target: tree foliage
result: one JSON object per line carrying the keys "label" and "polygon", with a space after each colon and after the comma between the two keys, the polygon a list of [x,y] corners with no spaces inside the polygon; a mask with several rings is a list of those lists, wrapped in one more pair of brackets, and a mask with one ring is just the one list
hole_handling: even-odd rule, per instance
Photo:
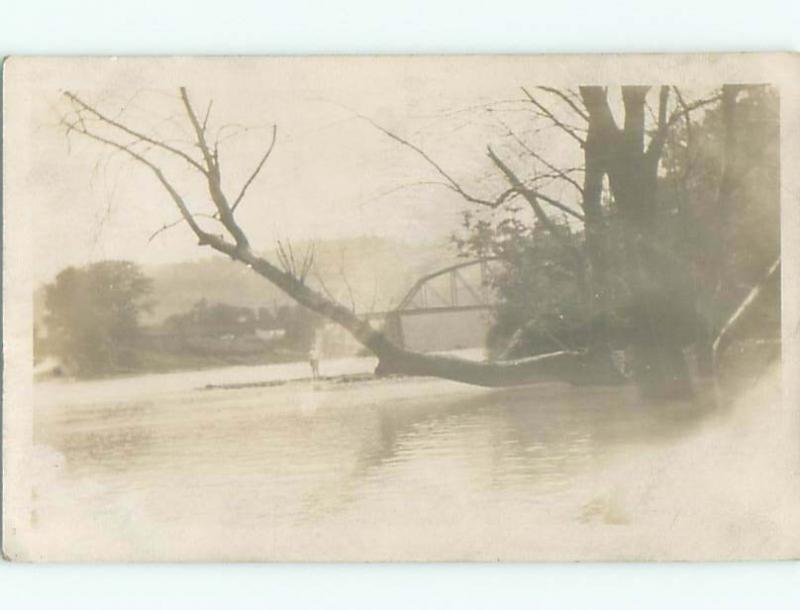
{"label": "tree foliage", "polygon": [[721,103],[711,107],[698,122],[688,124],[683,122],[674,130],[666,148],[662,189],[662,240],[669,240],[671,249],[682,254],[687,262],[702,314],[714,328],[719,328],[779,254],[780,248],[779,103],[777,91],[767,86],[741,86],[738,90],[731,116],[726,119]]}
{"label": "tree foliage", "polygon": [[[664,111],[650,132],[650,145],[639,147],[648,163],[647,153],[663,145],[660,156],[652,156],[650,168],[636,170],[637,156],[621,165],[612,136],[598,146],[598,157],[613,155],[602,171],[618,174],[602,187],[594,220],[596,242],[592,252],[589,236],[592,229],[583,188],[585,213],[583,224],[565,215],[543,222],[541,217],[523,217],[513,202],[491,208],[488,214],[466,213],[462,229],[454,238],[463,256],[494,256],[506,264],[494,281],[499,301],[490,346],[496,355],[518,357],[568,347],[589,348],[602,331],[609,346],[619,348],[634,343],[646,317],[657,319],[680,347],[710,345],[710,341],[779,254],[778,93],[766,86],[725,86],[720,94],[711,94],[701,113],[675,89],[675,110],[671,120]],[[586,261],[586,275],[577,272],[573,251],[579,251]],[[779,328],[779,308],[773,297],[771,329]],[[638,185],[637,170],[653,177],[652,185]],[[651,210],[642,216],[644,200],[652,199]],[[669,96],[662,87],[660,103]]]}
{"label": "tree foliage", "polygon": [[140,335],[140,315],[148,309],[147,297],[151,289],[151,282],[134,263],[127,261],[103,261],[79,268],[70,267],[60,272],[53,282],[45,287],[45,323],[47,352],[58,358],[64,366],[80,375],[95,375],[127,369],[135,364],[136,342]]}

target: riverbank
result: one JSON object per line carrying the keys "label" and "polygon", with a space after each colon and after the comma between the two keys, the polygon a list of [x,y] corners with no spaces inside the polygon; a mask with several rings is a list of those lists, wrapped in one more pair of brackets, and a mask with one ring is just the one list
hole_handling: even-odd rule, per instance
{"label": "riverbank", "polygon": [[77,381],[91,381],[140,376],[151,374],[161,374],[218,369],[226,367],[253,366],[264,366],[291,363],[300,363],[305,361],[302,354],[289,352],[278,352],[247,354],[228,354],[224,355],[186,351],[179,353],[175,352],[151,350],[142,350],[137,353],[135,364],[89,375],[72,375],[55,360],[49,359],[38,364],[34,371],[34,380],[39,381],[58,379]]}

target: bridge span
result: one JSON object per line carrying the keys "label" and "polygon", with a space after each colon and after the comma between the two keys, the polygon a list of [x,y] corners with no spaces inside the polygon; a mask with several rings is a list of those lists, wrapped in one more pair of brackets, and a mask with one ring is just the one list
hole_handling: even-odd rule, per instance
{"label": "bridge span", "polygon": [[392,310],[361,314],[381,329],[397,344],[416,351],[429,352],[481,348],[485,347],[487,336],[492,323],[492,313],[495,305],[494,292],[491,287],[493,277],[497,269],[497,259],[487,258],[456,263],[420,277]]}

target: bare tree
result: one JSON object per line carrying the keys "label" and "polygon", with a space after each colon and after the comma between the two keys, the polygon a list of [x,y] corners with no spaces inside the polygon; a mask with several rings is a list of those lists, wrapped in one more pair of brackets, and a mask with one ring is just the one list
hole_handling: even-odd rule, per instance
{"label": "bare tree", "polygon": [[[71,112],[63,117],[62,122],[68,133],[75,133],[125,155],[150,171],[161,185],[180,214],[180,224],[185,224],[198,239],[198,245],[211,248],[245,265],[290,296],[298,303],[340,325],[378,358],[377,373],[434,376],[477,385],[492,386],[514,385],[546,380],[584,381],[590,378],[594,365],[585,350],[563,351],[507,362],[475,362],[452,357],[419,353],[400,347],[350,309],[329,296],[314,290],[305,280],[313,264],[313,254],[307,253],[299,259],[284,244],[279,250],[281,260],[276,264],[254,252],[244,229],[236,220],[235,213],[246,197],[249,187],[258,177],[275,147],[277,128],[273,128],[271,140],[249,176],[234,195],[229,195],[223,186],[222,167],[218,143],[210,144],[208,130],[211,103],[200,119],[185,88],[179,90],[184,116],[194,135],[193,147],[199,152],[199,159],[165,140],[133,127],[91,105],[72,92],[64,93],[71,106]],[[150,155],[154,149],[185,163],[205,185],[208,192],[208,209],[204,217],[214,221],[223,232],[217,233],[206,229],[198,220],[202,215],[193,211],[186,201],[180,187]],[[550,200],[523,189],[510,171],[507,175],[511,187],[497,201],[520,194],[538,209],[540,200]],[[461,187],[439,168],[441,175],[456,192]]]}

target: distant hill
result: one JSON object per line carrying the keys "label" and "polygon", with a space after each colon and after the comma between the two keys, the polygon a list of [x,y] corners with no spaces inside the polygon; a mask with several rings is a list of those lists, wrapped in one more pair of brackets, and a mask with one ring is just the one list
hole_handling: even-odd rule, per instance
{"label": "distant hill", "polygon": [[[452,262],[455,256],[452,247],[446,243],[420,245],[376,237],[359,237],[317,242],[315,246],[315,267],[308,280],[310,285],[333,296],[348,307],[354,303],[357,312],[383,311],[395,305],[420,275]],[[152,324],[160,322],[172,314],[186,311],[200,299],[254,308],[264,306],[273,308],[292,303],[291,299],[243,265],[220,256],[189,262],[146,266],[143,271],[154,280],[153,309],[144,322]],[[300,242],[292,244],[296,255],[302,256],[308,244]],[[279,260],[273,251],[265,255],[273,262]]]}

